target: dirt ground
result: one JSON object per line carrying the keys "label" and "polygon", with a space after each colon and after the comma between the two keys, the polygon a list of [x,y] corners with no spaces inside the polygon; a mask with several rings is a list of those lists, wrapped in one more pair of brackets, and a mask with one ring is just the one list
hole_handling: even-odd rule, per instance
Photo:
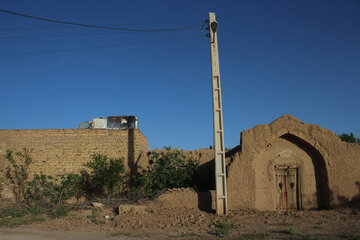
{"label": "dirt ground", "polygon": [[[281,212],[261,212],[252,210],[230,211],[227,216],[218,216],[214,213],[202,211],[197,208],[192,208],[181,206],[171,208],[158,201],[146,201],[139,204],[123,204],[117,209],[107,204],[102,208],[96,208],[89,206],[70,212],[66,217],[58,219],[47,218],[46,221],[10,228],[0,228],[0,240],[25,239],[23,240],[44,239],[87,239],[91,240],[104,239],[219,239],[329,239],[360,239],[360,204],[328,210]],[[218,235],[216,231],[220,222],[227,222],[234,227],[225,238]]]}

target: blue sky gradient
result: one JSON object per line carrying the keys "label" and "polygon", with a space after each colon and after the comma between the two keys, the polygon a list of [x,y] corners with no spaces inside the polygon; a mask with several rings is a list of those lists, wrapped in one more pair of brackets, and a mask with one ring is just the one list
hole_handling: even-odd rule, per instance
{"label": "blue sky gradient", "polygon": [[[297,1],[275,0],[199,1],[120,1],[110,0],[106,1],[84,0],[75,1],[23,0],[1,0],[0,8],[29,15],[65,21],[97,25],[118,25],[135,28],[166,28],[198,24],[192,30],[160,32],[121,33],[117,31],[74,27],[15,16],[0,12],[0,77],[2,110],[0,116],[0,129],[21,129],[76,128],[81,121],[89,121],[95,117],[121,115],[138,115],[141,130],[148,138],[151,149],[169,146],[187,149],[208,148],[213,142],[210,53],[209,39],[205,37],[206,31],[200,29],[209,12],[215,12],[219,23],[218,34],[225,134],[225,146],[234,147],[240,143],[240,132],[258,124],[269,123],[284,114],[291,114],[305,122],[317,124],[338,134],[353,132],[355,136],[360,137],[359,111],[360,74],[360,2],[356,0],[309,0]],[[59,50],[99,47],[111,45],[119,46],[53,53]]]}

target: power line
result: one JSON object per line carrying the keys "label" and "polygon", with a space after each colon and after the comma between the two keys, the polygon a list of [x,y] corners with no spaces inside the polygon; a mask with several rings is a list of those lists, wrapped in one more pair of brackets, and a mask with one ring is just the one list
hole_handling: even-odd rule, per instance
{"label": "power line", "polygon": [[80,34],[63,34],[45,35],[34,35],[18,36],[14,36],[0,37],[0,39],[19,39],[36,38],[54,38],[61,37],[59,38],[66,37],[78,37],[87,36],[110,35],[123,34],[136,33],[134,32],[110,32],[112,33],[106,32],[108,33],[98,33]]}
{"label": "power line", "polygon": [[[104,26],[108,27],[125,26],[135,26],[154,25],[169,25],[188,24],[196,24],[200,21],[171,21],[167,22],[161,22],[143,23],[139,23],[119,24],[106,24],[102,26]],[[56,29],[75,29],[80,27],[78,26],[46,26],[48,27],[40,26],[33,26],[27,27],[23,27],[1,28],[0,26],[0,31],[4,31],[21,30],[37,30]]]}
{"label": "power line", "polygon": [[96,46],[80,48],[64,49],[45,51],[34,52],[24,53],[10,54],[0,55],[0,57],[9,57],[22,56],[39,55],[57,53],[72,52],[79,51],[96,49],[111,48],[119,47],[123,46],[138,45],[156,43],[172,41],[177,40],[183,40],[201,38],[205,37],[203,36],[194,36],[192,37],[174,38],[158,40],[148,41],[136,42],[130,43],[126,43],[111,45]]}
{"label": "power line", "polygon": [[40,17],[32,16],[20,13],[10,11],[2,9],[0,9],[0,12],[2,12],[18,16],[44,21],[58,23],[70,25],[72,25],[84,27],[102,29],[113,30],[128,31],[147,32],[151,32],[172,31],[179,31],[193,28],[197,26],[199,26],[199,24],[187,26],[176,28],[153,29],[146,29],[126,28],[122,28],[103,26],[86,24],[70,22],[68,22],[57,20],[49,19]]}
{"label": "power line", "polygon": [[[139,32],[120,32],[116,31],[118,32],[94,33],[76,34],[62,34],[44,35],[33,35],[15,36],[10,36],[0,37],[0,39],[19,39],[38,38],[56,38],[71,37],[75,37],[94,36],[112,35],[127,34],[132,34],[141,33]],[[197,29],[196,31],[198,31]]]}

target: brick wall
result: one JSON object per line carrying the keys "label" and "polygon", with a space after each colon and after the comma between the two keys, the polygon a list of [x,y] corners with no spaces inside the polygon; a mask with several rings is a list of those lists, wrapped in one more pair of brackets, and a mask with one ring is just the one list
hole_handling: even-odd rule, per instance
{"label": "brick wall", "polygon": [[20,151],[25,147],[33,150],[31,155],[33,162],[29,170],[30,174],[43,172],[44,174],[53,175],[63,174],[73,172],[77,172],[84,168],[83,165],[91,159],[91,155],[95,153],[105,154],[110,157],[123,157],[128,170],[136,170],[135,164],[142,164],[137,160],[146,155],[149,150],[147,139],[138,129],[117,130],[99,129],[44,129],[42,130],[0,130],[0,179],[4,178],[7,162],[5,155],[7,149],[11,150],[14,152]]}

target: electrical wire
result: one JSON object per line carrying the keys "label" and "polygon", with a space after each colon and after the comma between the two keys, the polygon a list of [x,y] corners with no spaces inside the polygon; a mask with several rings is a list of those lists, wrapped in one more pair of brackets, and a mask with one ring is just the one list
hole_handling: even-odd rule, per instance
{"label": "electrical wire", "polygon": [[37,38],[53,38],[74,37],[93,36],[113,35],[123,34],[136,33],[134,32],[110,32],[112,33],[106,32],[108,33],[98,33],[80,34],[63,34],[45,35],[34,35],[16,36],[12,36],[0,37],[0,39],[20,39]]}
{"label": "electrical wire", "polygon": [[203,34],[200,36],[187,37],[179,38],[172,38],[159,40],[147,41],[128,43],[123,43],[119,44],[111,45],[96,46],[79,48],[65,49],[54,50],[48,51],[44,51],[34,52],[24,53],[10,54],[0,55],[0,57],[7,57],[24,56],[39,55],[57,53],[72,52],[76,51],[91,50],[95,49],[112,48],[124,46],[137,45],[147,44],[165,42],[177,40],[183,40],[200,38],[204,38]]}
{"label": "electrical wire", "polygon": [[[199,22],[197,21],[172,21],[168,22],[157,22],[143,23],[139,23],[119,24],[108,24],[102,25],[107,27],[126,26],[135,26],[154,25],[165,25],[192,24],[196,24]],[[5,28],[1,28],[0,26],[0,31],[4,31],[23,30],[38,30],[57,29],[75,29],[80,27],[78,26],[49,26],[45,27],[43,26],[39,27],[41,26],[34,27],[36,26],[31,26],[33,27],[21,27]]]}
{"label": "electrical wire", "polygon": [[14,12],[2,9],[0,9],[0,12],[2,12],[10,14],[27,18],[35,19],[43,21],[72,25],[83,27],[112,30],[128,31],[145,32],[152,32],[173,31],[180,31],[190,29],[198,26],[201,24],[198,24],[187,26],[175,28],[153,29],[145,29],[127,28],[123,28],[111,27],[95,25],[85,24],[80,23],[68,22],[39,17],[27,15],[25,14]]}
{"label": "electrical wire", "polygon": [[[128,34],[132,34],[141,33],[139,32],[121,32],[117,31],[115,32],[98,33],[94,33],[76,34],[62,34],[44,35],[33,35],[15,36],[10,36],[0,37],[0,40],[7,39],[20,39],[39,38],[57,38],[76,37],[97,36],[110,35]],[[195,30],[193,31],[197,31],[199,30]]]}

